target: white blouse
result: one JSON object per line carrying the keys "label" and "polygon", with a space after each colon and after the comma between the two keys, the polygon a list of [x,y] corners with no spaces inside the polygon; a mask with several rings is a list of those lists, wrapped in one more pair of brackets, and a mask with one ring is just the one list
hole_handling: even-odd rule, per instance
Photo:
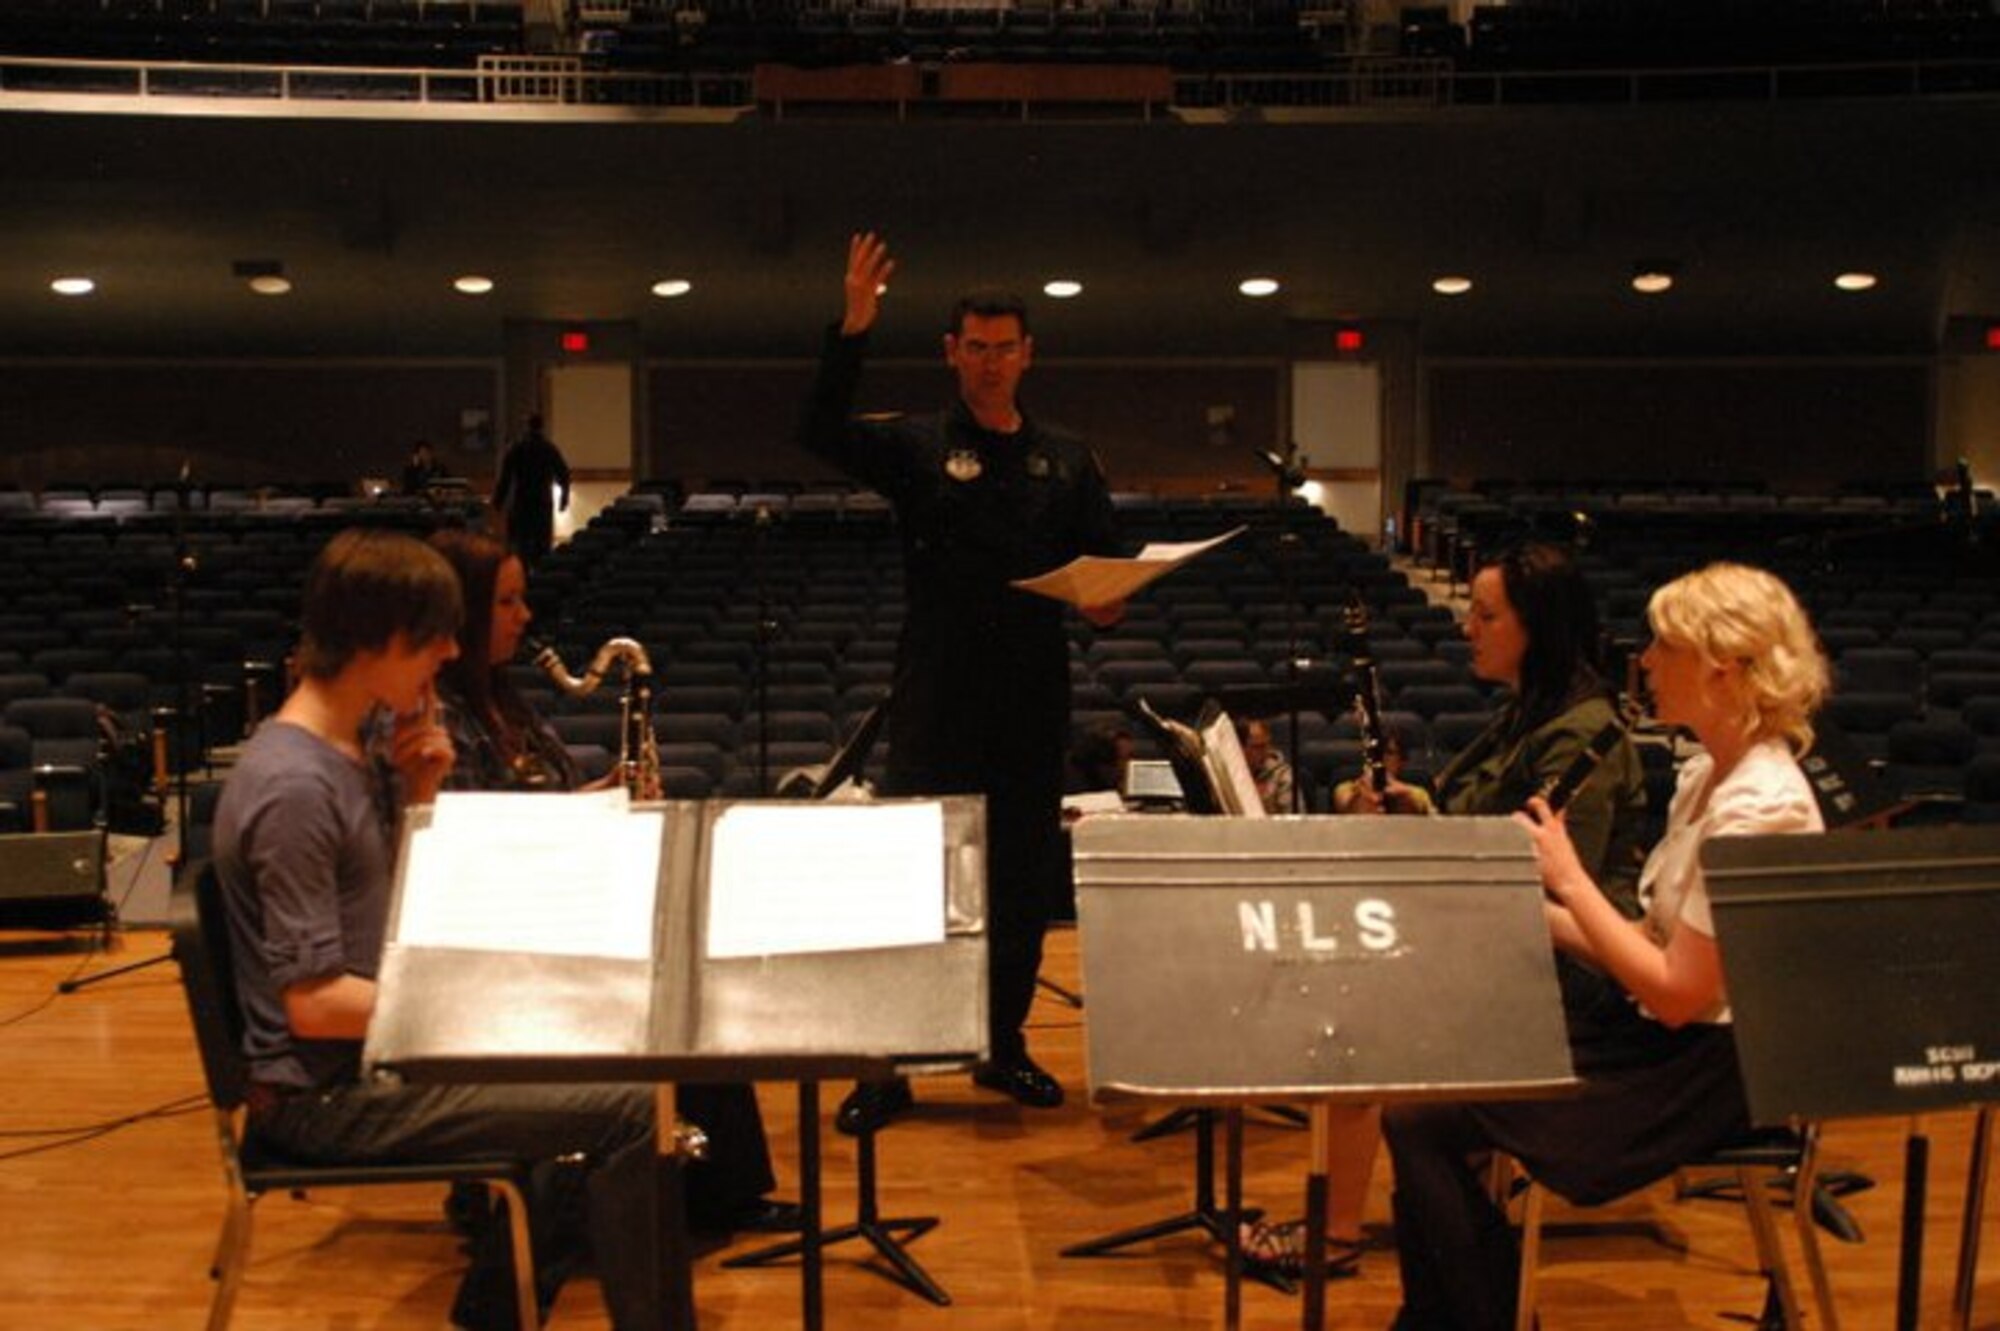
{"label": "white blouse", "polygon": [[[1712,938],[1716,932],[1699,856],[1702,844],[1711,837],[1824,831],[1824,824],[1809,783],[1785,742],[1774,738],[1752,747],[1710,791],[1714,759],[1704,751],[1686,760],[1679,773],[1664,835],[1646,860],[1638,890],[1646,932],[1664,948],[1682,924]],[[1726,993],[1699,1021],[1729,1021]]]}

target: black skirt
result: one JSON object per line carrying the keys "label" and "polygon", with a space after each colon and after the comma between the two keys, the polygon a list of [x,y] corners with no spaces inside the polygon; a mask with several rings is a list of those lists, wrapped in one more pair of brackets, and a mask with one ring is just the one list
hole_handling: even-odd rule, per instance
{"label": "black skirt", "polygon": [[1651,1183],[1747,1131],[1750,1118],[1730,1025],[1694,1022],[1676,1029],[1647,1018],[1626,1002],[1621,1011],[1601,1009],[1587,1022],[1570,1013],[1573,1062],[1585,1085],[1578,1096],[1562,1100],[1482,1103],[1472,1110],[1492,1142],[1521,1161],[1536,1179],[1577,1205],[1599,1204]]}

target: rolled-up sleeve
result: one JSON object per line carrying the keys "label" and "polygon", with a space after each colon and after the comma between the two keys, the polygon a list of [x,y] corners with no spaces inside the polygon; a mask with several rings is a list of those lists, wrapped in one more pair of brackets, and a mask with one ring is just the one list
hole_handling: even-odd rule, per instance
{"label": "rolled-up sleeve", "polygon": [[279,993],[300,982],[334,977],[346,971],[344,936],[335,879],[343,835],[336,798],[308,775],[288,775],[273,781],[244,827],[242,845],[262,922],[255,940],[266,973]]}

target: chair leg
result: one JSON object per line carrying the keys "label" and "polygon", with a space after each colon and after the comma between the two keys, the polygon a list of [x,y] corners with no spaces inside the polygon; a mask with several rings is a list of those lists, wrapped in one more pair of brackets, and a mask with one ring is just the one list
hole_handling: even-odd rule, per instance
{"label": "chair leg", "polygon": [[1992,1142],[1996,1111],[1992,1104],[1979,1109],[1974,1125],[1974,1135],[1969,1163],[1967,1191],[1952,1304],[1951,1331],[1967,1331],[1971,1324],[1979,1259],[1981,1225],[1991,1167]]}
{"label": "chair leg", "polygon": [[1824,1331],[1838,1331],[1839,1321],[1821,1248],[1813,1203],[1818,1176],[1818,1124],[1807,1124],[1801,1129],[1804,1144],[1793,1181],[1793,1218],[1802,1254],[1813,1289],[1814,1300]]}
{"label": "chair leg", "polygon": [[1530,1177],[1522,1199],[1520,1254],[1515,1331],[1533,1331],[1535,1324],[1542,1216],[1546,1189]]}
{"label": "chair leg", "polygon": [[218,1282],[207,1323],[208,1331],[226,1331],[248,1262],[252,1235],[253,1210],[256,1198],[245,1185],[238,1145],[235,1111],[216,1107],[214,1122],[227,1190],[226,1210],[209,1274]]}
{"label": "chair leg", "polygon": [[240,1188],[232,1188],[211,1270],[212,1277],[217,1281],[207,1324],[207,1331],[226,1331],[248,1263],[251,1244],[254,1200]]}
{"label": "chair leg", "polygon": [[513,1179],[495,1178],[489,1184],[500,1191],[508,1210],[512,1259],[520,1331],[539,1331],[540,1323],[538,1297],[529,1218],[525,1195]]}
{"label": "chair leg", "polygon": [[1765,1186],[1765,1172],[1746,1166],[1737,1171],[1739,1184],[1744,1198],[1760,1264],[1778,1300],[1786,1331],[1802,1331],[1803,1324]]}

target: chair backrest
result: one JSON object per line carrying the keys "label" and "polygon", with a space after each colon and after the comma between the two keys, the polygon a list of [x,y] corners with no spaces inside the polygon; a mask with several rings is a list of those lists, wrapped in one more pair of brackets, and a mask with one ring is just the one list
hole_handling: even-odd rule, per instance
{"label": "chair backrest", "polygon": [[95,704],[86,699],[63,697],[14,698],[5,705],[4,714],[6,723],[22,728],[38,740],[61,739],[78,739],[95,740],[99,733]]}
{"label": "chair backrest", "polygon": [[237,1001],[231,948],[220,883],[211,860],[193,860],[181,871],[170,893],[169,917],[173,946],[211,1098],[218,1109],[231,1110],[242,1102],[248,1085],[248,1066],[242,1052],[243,1019]]}

